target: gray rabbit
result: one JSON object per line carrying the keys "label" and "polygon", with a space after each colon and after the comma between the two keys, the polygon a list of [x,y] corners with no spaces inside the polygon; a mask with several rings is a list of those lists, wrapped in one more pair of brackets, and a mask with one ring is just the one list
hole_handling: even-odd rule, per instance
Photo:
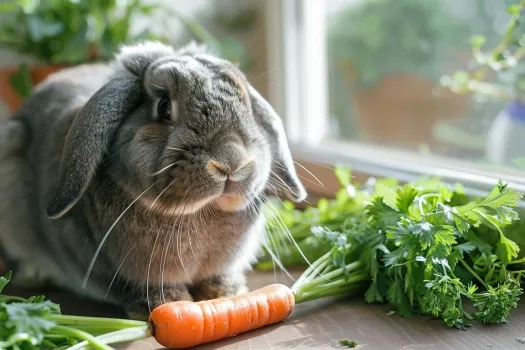
{"label": "gray rabbit", "polygon": [[122,47],[111,64],[86,65],[65,69],[49,77],[37,87],[14,117],[0,123],[0,244],[4,258],[16,264],[15,278],[46,279],[82,295],[122,305],[133,318],[144,318],[150,309],[162,303],[177,300],[199,300],[234,295],[247,290],[245,275],[255,260],[265,237],[263,207],[266,189],[281,189],[294,201],[303,201],[307,194],[296,174],[281,121],[273,109],[248,82],[245,76],[234,64],[209,54],[205,46],[191,44],[177,50],[155,41]]}

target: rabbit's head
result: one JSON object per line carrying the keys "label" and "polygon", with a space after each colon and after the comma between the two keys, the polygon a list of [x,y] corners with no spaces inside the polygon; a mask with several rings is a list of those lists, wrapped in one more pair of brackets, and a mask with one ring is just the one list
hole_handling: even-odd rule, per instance
{"label": "rabbit's head", "polygon": [[267,187],[282,188],[294,201],[302,201],[306,195],[305,189],[297,177],[280,118],[268,103],[249,83],[241,71],[232,63],[207,53],[205,47],[193,45],[177,50],[159,43],[149,42],[122,48],[114,60],[115,73],[104,86],[95,93],[76,116],[67,136],[55,193],[48,206],[48,215],[53,218],[61,217],[81,198],[96,173],[101,173],[109,181],[156,210],[173,214],[189,214],[209,205],[226,212],[243,210]]}

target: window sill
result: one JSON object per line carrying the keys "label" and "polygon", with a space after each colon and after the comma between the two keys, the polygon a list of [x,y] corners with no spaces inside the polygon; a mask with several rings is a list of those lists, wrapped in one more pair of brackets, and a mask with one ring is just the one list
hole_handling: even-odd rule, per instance
{"label": "window sill", "polygon": [[[349,167],[358,182],[366,181],[367,177],[392,177],[404,182],[412,181],[422,176],[435,176],[449,184],[462,183],[467,193],[474,196],[482,196],[487,194],[500,179],[517,191],[525,194],[525,173],[517,171],[506,171],[488,170],[482,169],[477,163],[432,155],[424,156],[414,153],[375,146],[362,143],[334,141],[329,140],[314,146],[302,143],[292,143],[291,147],[294,158],[301,164],[297,170],[309,192],[315,195],[329,196],[339,188],[334,175],[332,165],[339,164]],[[313,173],[323,186],[308,173]],[[523,200],[520,206],[525,207]]]}

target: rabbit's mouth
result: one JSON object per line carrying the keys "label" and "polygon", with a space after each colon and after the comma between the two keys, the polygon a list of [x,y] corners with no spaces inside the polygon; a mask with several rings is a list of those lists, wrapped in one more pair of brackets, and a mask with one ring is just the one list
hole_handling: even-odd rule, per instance
{"label": "rabbit's mouth", "polygon": [[194,214],[208,205],[212,205],[225,212],[236,212],[246,209],[253,199],[249,196],[242,195],[237,189],[237,185],[229,185],[225,184],[223,190],[214,195],[190,202],[191,203],[186,202],[168,205],[164,201],[147,198],[141,198],[141,202],[147,209],[173,216],[187,215]]}
{"label": "rabbit's mouth", "polygon": [[190,203],[186,202],[177,204],[168,205],[162,201],[158,200],[154,200],[149,198],[141,198],[141,202],[147,209],[168,215],[173,216],[189,215],[197,212],[213,201],[216,197],[211,197],[198,200],[194,201]]}
{"label": "rabbit's mouth", "polygon": [[235,193],[229,193],[225,192],[213,201],[213,204],[217,206],[221,210],[227,212],[234,212],[243,210],[249,205],[250,201],[249,199],[239,194]]}

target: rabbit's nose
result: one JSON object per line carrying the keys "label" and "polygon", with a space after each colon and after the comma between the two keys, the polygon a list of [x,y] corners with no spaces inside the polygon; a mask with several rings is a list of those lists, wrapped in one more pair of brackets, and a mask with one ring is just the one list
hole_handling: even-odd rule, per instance
{"label": "rabbit's nose", "polygon": [[219,176],[224,180],[228,180],[234,182],[238,182],[243,180],[249,177],[253,173],[255,162],[251,160],[245,161],[239,165],[235,166],[231,166],[223,162],[215,160],[210,160],[207,165],[207,169],[212,175]]}
{"label": "rabbit's nose", "polygon": [[215,146],[212,152],[210,152],[212,156],[208,161],[206,165],[207,171],[212,175],[222,181],[228,180],[234,182],[242,181],[247,178],[253,173],[255,164],[253,159],[248,153],[241,143],[231,139],[230,141],[221,143]]}

